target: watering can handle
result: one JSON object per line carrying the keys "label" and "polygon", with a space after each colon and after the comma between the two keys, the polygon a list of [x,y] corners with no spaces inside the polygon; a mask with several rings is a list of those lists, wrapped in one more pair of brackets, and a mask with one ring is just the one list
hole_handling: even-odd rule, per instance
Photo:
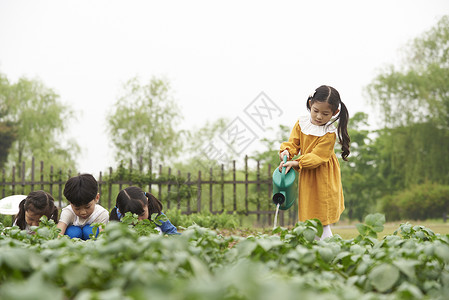
{"label": "watering can handle", "polygon": [[[286,172],[286,167],[284,166],[282,167],[281,178],[281,184],[280,182],[281,187],[284,187],[285,177],[286,173],[285,170]],[[287,161],[287,155],[284,155],[283,160],[284,163],[288,162]]]}

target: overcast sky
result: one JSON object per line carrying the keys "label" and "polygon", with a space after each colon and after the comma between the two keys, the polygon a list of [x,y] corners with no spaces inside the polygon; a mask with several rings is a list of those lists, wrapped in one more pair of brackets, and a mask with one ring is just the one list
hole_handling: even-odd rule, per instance
{"label": "overcast sky", "polygon": [[305,1],[85,1],[44,1],[0,0],[0,69],[13,83],[21,76],[38,79],[58,93],[61,101],[70,105],[78,117],[76,122],[70,123],[69,137],[75,138],[82,148],[78,161],[79,171],[93,173],[116,165],[105,128],[105,116],[117,98],[124,82],[137,75],[144,83],[154,76],[167,78],[171,82],[172,94],[183,111],[182,127],[189,130],[221,117],[242,122],[254,133],[255,141],[241,154],[249,154],[257,148],[259,138],[264,136],[266,129],[248,119],[248,107],[257,104],[261,92],[277,110],[270,120],[272,126],[279,124],[292,126],[299,116],[306,114],[305,99],[320,84],[332,85],[337,89],[352,115],[358,111],[368,112],[372,124],[376,114],[369,109],[363,90],[383,66],[400,61],[400,50],[410,41],[435,25],[444,14],[449,14],[449,1],[441,0]]}

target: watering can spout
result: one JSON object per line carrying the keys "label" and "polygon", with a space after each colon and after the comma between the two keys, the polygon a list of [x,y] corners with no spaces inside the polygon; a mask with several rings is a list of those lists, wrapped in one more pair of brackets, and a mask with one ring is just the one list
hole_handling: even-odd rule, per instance
{"label": "watering can spout", "polygon": [[277,204],[281,205],[285,202],[286,194],[285,196],[285,191],[281,191],[281,192],[274,194],[272,199],[275,204],[277,205]]}

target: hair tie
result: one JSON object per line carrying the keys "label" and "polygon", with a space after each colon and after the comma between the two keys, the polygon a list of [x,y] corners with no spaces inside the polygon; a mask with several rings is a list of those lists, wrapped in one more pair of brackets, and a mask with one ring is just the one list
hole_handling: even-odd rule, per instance
{"label": "hair tie", "polygon": [[119,221],[122,217],[122,215],[119,210],[117,206],[115,206],[116,210],[117,216],[119,219]]}
{"label": "hair tie", "polygon": [[308,98],[310,99],[314,99],[313,98],[316,92],[316,89],[314,92],[310,94]]}

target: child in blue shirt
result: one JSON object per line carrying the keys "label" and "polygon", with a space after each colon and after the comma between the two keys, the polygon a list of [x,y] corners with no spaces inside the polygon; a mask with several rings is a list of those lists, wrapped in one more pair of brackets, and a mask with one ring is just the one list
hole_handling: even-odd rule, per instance
{"label": "child in blue shirt", "polygon": [[[135,186],[130,186],[120,191],[116,200],[116,205],[111,211],[109,220],[119,220],[124,216],[127,211],[138,215],[139,220],[149,219],[149,220],[155,222],[151,218],[152,214],[163,215],[162,210],[162,202],[149,193],[145,192],[140,188]],[[175,226],[167,219],[167,221],[161,221],[161,225],[156,224],[157,228],[164,234],[179,234]]]}

